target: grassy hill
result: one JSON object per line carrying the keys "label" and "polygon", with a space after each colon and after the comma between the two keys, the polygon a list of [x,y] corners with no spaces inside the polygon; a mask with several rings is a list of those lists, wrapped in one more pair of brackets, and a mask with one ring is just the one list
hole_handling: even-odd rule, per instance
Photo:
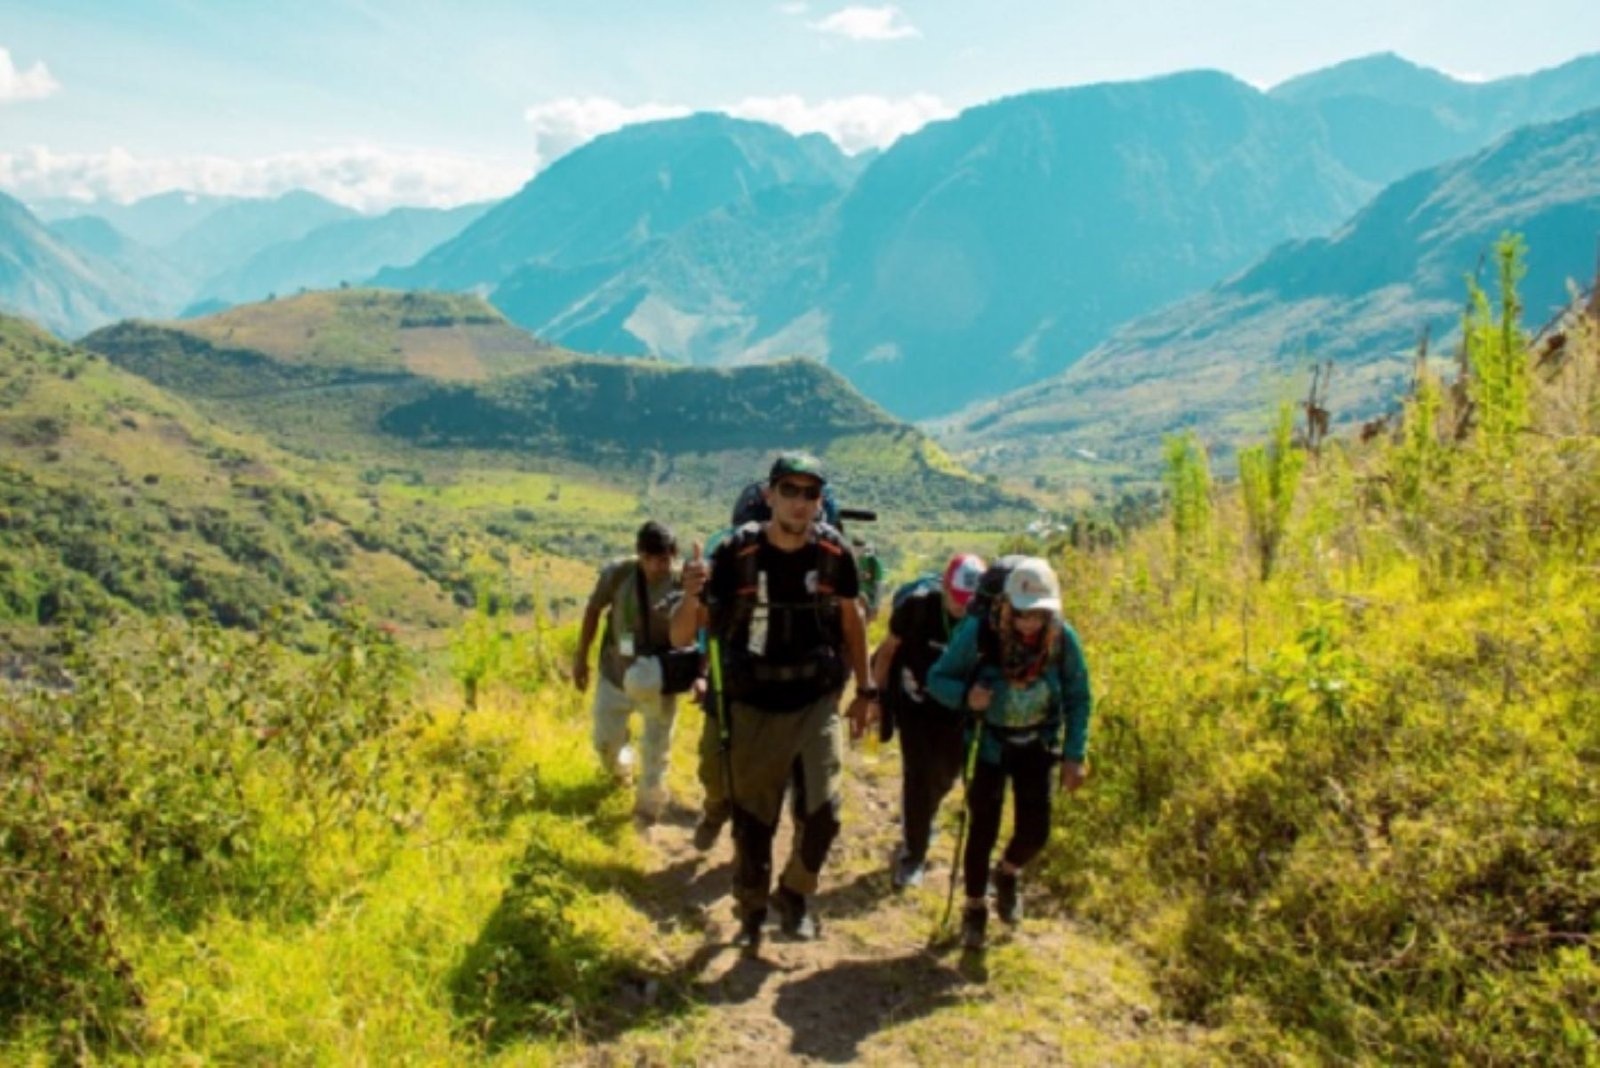
{"label": "grassy hill", "polygon": [[[476,381],[537,366],[565,354],[511,324],[489,304],[473,296],[432,293],[397,293],[382,290],[340,289],[301,294],[237,307],[209,316],[175,324],[178,331],[221,347],[258,352],[282,364],[369,371],[397,371],[446,380]],[[116,335],[100,334],[108,346]]]}
{"label": "grassy hill", "polygon": [[633,507],[586,512],[578,500],[632,498],[652,511],[703,531],[721,523],[739,487],[761,473],[777,448],[808,447],[834,463],[848,504],[882,509],[890,525],[947,525],[951,511],[980,515],[997,530],[1018,521],[1030,507],[958,467],[922,434],[887,415],[829,370],[806,360],[721,369],[585,357],[545,345],[508,324],[478,298],[351,289],[235,308],[207,319],[171,324],[126,323],[95,333],[84,342],[113,361],[191,399],[229,425],[247,425],[301,456],[356,466],[377,483],[443,488],[490,476],[530,486],[524,508],[542,511],[551,524],[540,531],[567,546],[608,524],[632,521]]}
{"label": "grassy hill", "polygon": [[[190,616],[232,626],[257,627],[279,609],[309,625],[338,615],[347,601],[403,628],[435,628],[453,624],[473,596],[473,551],[496,554],[502,562],[532,565],[532,555],[514,532],[467,528],[447,512],[402,494],[384,494],[358,479],[358,471],[309,465],[245,428],[224,426],[181,398],[91,353],[60,343],[20,319],[0,318],[0,612],[0,644],[34,646],[53,641],[57,628],[104,622],[112,612]],[[579,580],[560,579],[548,591],[570,594]]]}

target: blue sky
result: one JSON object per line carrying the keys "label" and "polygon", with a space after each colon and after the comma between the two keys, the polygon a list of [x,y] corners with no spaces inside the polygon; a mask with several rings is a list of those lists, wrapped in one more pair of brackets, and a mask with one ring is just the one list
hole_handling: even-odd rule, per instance
{"label": "blue sky", "polygon": [[539,0],[433,3],[416,0],[229,0],[0,0],[0,187],[29,198],[57,195],[135,197],[175,186],[258,195],[303,185],[371,211],[399,203],[447,204],[509,193],[559,153],[625,122],[701,109],[723,110],[829,134],[849,151],[880,146],[932,119],[985,100],[1032,89],[1141,77],[1195,67],[1218,68],[1262,86],[1355,56],[1389,50],[1463,78],[1491,78],[1541,69],[1600,48],[1600,3],[1595,0],[1344,0],[1340,4],[1269,0],[996,0],[985,3],[906,0],[894,5],[786,0]]}

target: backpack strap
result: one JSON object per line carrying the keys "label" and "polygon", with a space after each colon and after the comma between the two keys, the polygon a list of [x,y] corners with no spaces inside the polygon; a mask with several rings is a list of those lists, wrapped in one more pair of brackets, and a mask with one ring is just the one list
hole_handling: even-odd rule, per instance
{"label": "backpack strap", "polygon": [[642,657],[651,654],[650,627],[650,614],[647,587],[642,568],[635,564],[634,573],[634,583],[638,607],[638,616],[635,622],[636,654]]}
{"label": "backpack strap", "polygon": [[830,597],[835,595],[844,557],[850,550],[845,544],[842,535],[833,527],[823,523],[819,523],[812,526],[811,538],[819,550],[818,560],[817,595]]}

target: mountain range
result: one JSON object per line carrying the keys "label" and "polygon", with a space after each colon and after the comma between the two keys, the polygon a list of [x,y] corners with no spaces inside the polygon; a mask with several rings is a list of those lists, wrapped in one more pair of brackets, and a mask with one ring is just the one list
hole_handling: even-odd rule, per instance
{"label": "mountain range", "polygon": [[463,289],[483,293],[518,323],[552,340],[594,350],[712,364],[750,362],[798,353],[826,360],[875,400],[902,416],[928,417],[1059,373],[1129,320],[1212,285],[1249,265],[1281,241],[1327,234],[1393,179],[1481,147],[1513,128],[1600,104],[1600,56],[1525,77],[1473,85],[1386,55],[1354,61],[1262,92],[1217,72],[1031,93],[977,107],[900,139],[851,176],[825,149],[746,122],[705,115],[626,128],[577,150],[415,266],[378,275],[382,285]]}
{"label": "mountain range", "polygon": [[0,255],[32,264],[33,284],[0,279],[0,307],[43,323],[62,336],[76,336],[121,318],[196,314],[280,294],[358,282],[391,263],[408,263],[456,233],[490,206],[480,203],[452,209],[397,208],[379,216],[362,216],[315,194],[295,192],[274,198],[228,198],[169,193],[126,204],[85,205],[69,201],[46,202],[37,215],[12,198],[0,216]]}
{"label": "mountain range", "polygon": [[1526,274],[1519,288],[1527,325],[1536,329],[1570,303],[1573,290],[1594,280],[1600,246],[1600,108],[1558,122],[1525,127],[1466,159],[1424,170],[1395,183],[1330,236],[1282,245],[1244,272],[1201,294],[1130,322],[1059,377],[975,406],[941,426],[945,436],[961,451],[987,454],[987,466],[1025,465],[1040,457],[1083,449],[1109,461],[1154,462],[1163,434],[1194,426],[1224,454],[1263,425],[1278,400],[1302,394],[1311,364],[1333,364],[1328,406],[1336,424],[1363,420],[1386,412],[1408,385],[1420,336],[1427,331],[1437,356],[1452,357],[1470,275],[1494,292],[1484,260],[1502,234],[1515,231],[1527,242]]}
{"label": "mountain range", "polygon": [[[1060,375],[1132,322],[1229,279],[1282,243],[1326,236],[1394,181],[1479,150],[1508,131],[1600,105],[1600,55],[1522,77],[1473,84],[1382,54],[1316,72],[1263,92],[1218,72],[1193,72],[1135,82],[1033,92],[979,106],[902,138],[884,152],[851,159],[820,136],[795,137],[768,125],[709,114],[628,127],[570,152],[500,204],[425,216],[401,212],[370,220],[304,193],[267,201],[158,197],[114,216],[158,244],[122,241],[81,221],[58,221],[53,253],[71,252],[74,264],[54,266],[55,296],[0,288],[0,304],[70,334],[124,315],[174,314],[174,281],[146,253],[164,260],[188,285],[192,314],[310,287],[360,283],[364,267],[380,286],[476,293],[547,342],[589,351],[725,367],[801,355],[827,363],[887,410],[911,419],[942,416]],[[19,240],[0,228],[0,249]],[[63,298],[73,279],[85,290]]]}

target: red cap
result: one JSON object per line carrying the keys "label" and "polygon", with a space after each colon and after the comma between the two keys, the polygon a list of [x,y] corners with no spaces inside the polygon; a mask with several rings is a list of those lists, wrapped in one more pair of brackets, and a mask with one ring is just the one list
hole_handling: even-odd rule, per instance
{"label": "red cap", "polygon": [[965,606],[977,589],[979,580],[986,568],[985,562],[978,556],[971,554],[958,554],[949,561],[943,575],[942,582],[943,591],[958,605]]}

